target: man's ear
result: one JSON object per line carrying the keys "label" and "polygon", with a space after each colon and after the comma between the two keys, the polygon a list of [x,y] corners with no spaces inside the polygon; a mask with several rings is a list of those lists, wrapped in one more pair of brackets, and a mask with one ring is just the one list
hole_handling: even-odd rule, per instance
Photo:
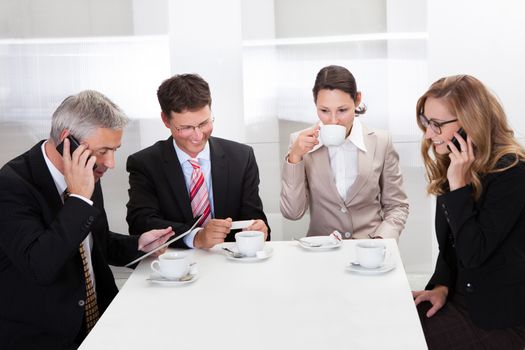
{"label": "man's ear", "polygon": [[59,143],[61,143],[65,138],[71,134],[69,130],[67,129],[63,129],[60,134],[59,139]]}
{"label": "man's ear", "polygon": [[170,129],[170,124],[168,116],[167,117],[165,113],[161,111],[161,118],[165,126],[169,129]]}

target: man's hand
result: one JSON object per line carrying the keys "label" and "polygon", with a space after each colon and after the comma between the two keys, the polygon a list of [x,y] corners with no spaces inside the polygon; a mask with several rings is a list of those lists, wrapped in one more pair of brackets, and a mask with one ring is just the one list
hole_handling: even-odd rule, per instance
{"label": "man's hand", "polygon": [[199,231],[196,235],[194,239],[194,247],[201,249],[207,249],[211,248],[217,244],[223,243],[225,238],[230,231],[232,223],[231,217],[226,219],[211,219],[208,223],[205,228]]}
{"label": "man's hand", "polygon": [[[151,230],[142,234],[139,239],[138,244],[138,250],[145,252],[151,251],[163,244],[167,242],[169,238],[175,234],[171,227],[168,227],[164,229],[157,229]],[[154,256],[158,256],[162,254],[166,251],[168,246],[153,253]]]}
{"label": "man's hand", "polygon": [[63,159],[63,169],[65,179],[69,193],[79,195],[84,197],[90,199],[93,193],[95,181],[94,179],[93,168],[97,157],[91,156],[92,151],[88,149],[88,145],[82,144],[70,155],[70,142],[68,138],[64,138]]}
{"label": "man's hand", "polygon": [[249,231],[247,230],[254,231],[260,231],[264,233],[264,240],[266,240],[268,236],[268,228],[263,220],[259,219],[256,219],[251,225],[243,229],[243,231]]}
{"label": "man's hand", "polygon": [[420,303],[424,301],[428,301],[432,304],[432,308],[429,309],[426,316],[430,318],[440,309],[445,305],[448,294],[448,287],[442,285],[438,285],[431,290],[417,291],[412,292],[416,307]]}

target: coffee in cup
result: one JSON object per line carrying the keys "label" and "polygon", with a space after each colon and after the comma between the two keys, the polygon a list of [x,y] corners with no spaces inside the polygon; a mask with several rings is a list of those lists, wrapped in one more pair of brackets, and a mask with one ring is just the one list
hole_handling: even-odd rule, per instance
{"label": "coffee in cup", "polygon": [[181,253],[168,252],[163,254],[158,257],[158,260],[153,261],[151,264],[151,269],[158,273],[163,277],[169,279],[178,279],[185,276],[189,273],[190,267],[189,260],[185,254]]}
{"label": "coffee in cup", "polygon": [[375,242],[361,242],[356,244],[356,255],[357,263],[361,266],[367,268],[377,268],[381,266],[384,262],[386,251],[386,247],[382,244]]}
{"label": "coffee in cup", "polygon": [[265,245],[264,237],[264,233],[260,231],[242,231],[235,234],[236,243],[239,251],[242,255],[248,257],[252,257],[256,256],[257,252],[264,250],[264,243]]}
{"label": "coffee in cup", "polygon": [[339,146],[344,142],[346,134],[346,129],[344,126],[333,124],[323,124],[320,128],[320,138],[324,146]]}

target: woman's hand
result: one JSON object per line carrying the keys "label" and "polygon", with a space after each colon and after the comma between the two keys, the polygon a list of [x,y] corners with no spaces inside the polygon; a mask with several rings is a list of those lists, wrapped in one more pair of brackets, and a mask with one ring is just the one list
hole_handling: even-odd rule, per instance
{"label": "woman's hand", "polygon": [[297,138],[292,145],[288,157],[288,161],[293,164],[300,162],[305,154],[312,150],[319,142],[318,137],[320,125],[316,125],[314,128],[308,129],[300,133]]}
{"label": "woman's hand", "polygon": [[414,300],[416,306],[420,303],[424,301],[428,301],[432,304],[432,308],[430,308],[426,314],[427,317],[431,317],[440,309],[445,305],[448,294],[448,287],[441,285],[437,285],[433,290],[414,291],[412,292]]}
{"label": "woman's hand", "polygon": [[456,146],[450,141],[448,141],[448,145],[451,150],[449,156],[451,161],[447,171],[447,175],[450,191],[452,191],[465,186],[471,182],[469,171],[474,160],[474,153],[472,141],[468,135],[465,141],[457,132],[453,134],[461,145],[459,151]]}

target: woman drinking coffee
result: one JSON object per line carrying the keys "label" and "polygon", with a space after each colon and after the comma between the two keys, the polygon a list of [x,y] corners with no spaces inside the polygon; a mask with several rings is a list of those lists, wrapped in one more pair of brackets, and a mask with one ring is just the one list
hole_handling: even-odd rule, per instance
{"label": "woman drinking coffee", "polygon": [[292,134],[290,147],[283,164],[280,206],[283,216],[292,220],[299,220],[309,209],[310,213],[310,224],[307,235],[328,235],[335,230],[341,232],[344,238],[398,238],[404,226],[408,213],[408,200],[402,188],[402,178],[398,161],[398,155],[393,147],[391,138],[385,131],[369,128],[359,121],[366,110],[361,104],[361,93],[357,89],[355,78],[346,68],[338,66],[326,66],[319,71],[313,89],[313,95],[320,123],[308,129]]}

